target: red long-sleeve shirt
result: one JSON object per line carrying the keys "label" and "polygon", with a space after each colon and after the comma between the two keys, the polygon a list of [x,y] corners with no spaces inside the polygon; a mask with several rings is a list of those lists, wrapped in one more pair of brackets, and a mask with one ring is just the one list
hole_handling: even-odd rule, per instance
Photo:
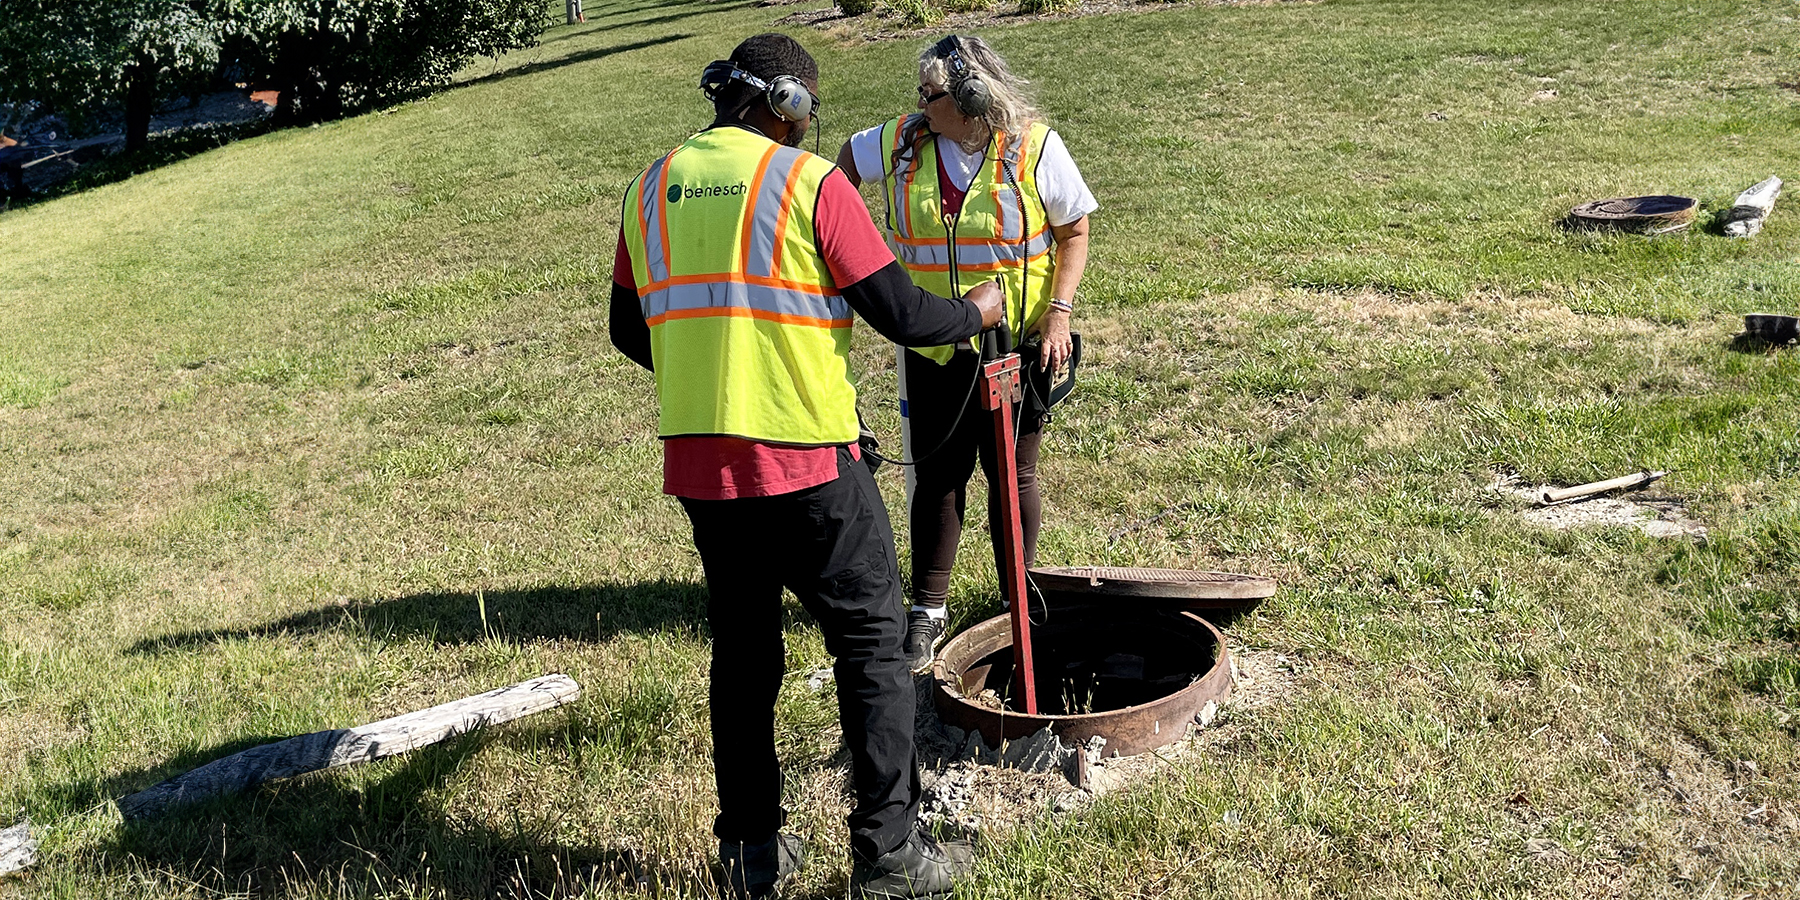
{"label": "red long-sleeve shirt", "polygon": [[[912,286],[871,220],[861,197],[840,172],[834,171],[822,182],[814,219],[818,248],[832,277],[854,310],[885,336],[903,343],[930,345],[970,337],[980,329],[980,313],[970,302],[937,297]],[[824,484],[837,477],[837,447],[801,448],[731,437],[689,436],[664,440],[664,493],[692,499],[712,500],[779,495]],[[611,321],[613,343],[639,364],[650,367],[648,328],[638,305],[635,280],[621,230],[615,260]],[[859,456],[856,446],[851,444],[852,456]]]}

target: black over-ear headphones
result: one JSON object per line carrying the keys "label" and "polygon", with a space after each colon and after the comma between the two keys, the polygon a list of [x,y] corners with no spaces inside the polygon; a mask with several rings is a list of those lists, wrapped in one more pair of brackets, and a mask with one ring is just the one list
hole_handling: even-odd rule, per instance
{"label": "black over-ear headphones", "polygon": [[960,36],[950,35],[939,41],[933,49],[934,55],[945,61],[948,78],[947,88],[958,108],[964,115],[977,118],[985,116],[992,107],[991,91],[982,78],[968,63],[963,53],[964,45]]}
{"label": "black over-ear headphones", "polygon": [[819,107],[819,101],[800,78],[790,75],[781,75],[767,81],[741,68],[730,60],[716,60],[706,66],[699,85],[708,99],[716,101],[718,94],[732,81],[739,81],[760,93],[772,113],[785,121],[797,123],[815,116]]}

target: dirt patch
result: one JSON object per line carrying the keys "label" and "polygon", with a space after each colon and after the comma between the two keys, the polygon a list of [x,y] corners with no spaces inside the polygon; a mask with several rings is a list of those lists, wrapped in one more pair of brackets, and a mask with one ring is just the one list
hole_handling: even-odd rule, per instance
{"label": "dirt patch", "polygon": [[[1054,12],[1032,13],[1020,11],[1016,4],[996,2],[992,8],[965,12],[946,12],[941,20],[928,24],[912,24],[887,7],[859,16],[846,16],[835,5],[793,13],[777,21],[778,25],[814,27],[839,40],[849,42],[881,42],[929,35],[933,37],[952,32],[966,33],[980,28],[1028,22],[1079,18],[1130,12],[1143,12],[1199,6],[1222,7],[1312,5],[1321,0],[1188,0],[1081,0],[1070,8]],[[794,0],[763,0],[762,6],[788,5]]]}
{"label": "dirt patch", "polygon": [[1333,321],[1367,325],[1425,327],[1466,327],[1470,322],[1483,321],[1542,324],[1564,328],[1575,328],[1583,319],[1564,304],[1545,297],[1528,295],[1479,294],[1455,301],[1424,297],[1396,295],[1392,292],[1368,289],[1349,291],[1311,291],[1306,293],[1307,303],[1321,313],[1329,313]]}
{"label": "dirt patch", "polygon": [[1556,486],[1521,487],[1513,476],[1499,476],[1489,489],[1500,494],[1519,498],[1530,506],[1519,514],[1526,522],[1557,530],[1567,530],[1585,527],[1633,527],[1652,537],[1705,539],[1708,530],[1703,523],[1689,517],[1687,508],[1680,499],[1643,491],[1609,496],[1605,495],[1545,506],[1539,503],[1541,493]]}
{"label": "dirt patch", "polygon": [[1684,814],[1676,825],[1676,878],[1691,884],[1702,884],[1722,864],[1752,865],[1751,851],[1759,845],[1790,846],[1800,832],[1800,809],[1774,795],[1775,784],[1750,760],[1722,760],[1689,743],[1679,742],[1671,746],[1665,759],[1656,761],[1654,778],[1659,789],[1645,792],[1650,796],[1660,792]]}
{"label": "dirt patch", "polygon": [[56,747],[73,743],[85,736],[87,729],[69,716],[57,716],[44,709],[22,709],[25,698],[0,696],[0,710],[6,711],[0,725],[0,783],[16,783],[24,777],[30,760],[35,755],[44,753]]}

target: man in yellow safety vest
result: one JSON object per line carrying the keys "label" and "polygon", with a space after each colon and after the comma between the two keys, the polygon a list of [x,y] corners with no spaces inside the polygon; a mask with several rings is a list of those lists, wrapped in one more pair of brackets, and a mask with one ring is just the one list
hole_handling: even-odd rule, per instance
{"label": "man in yellow safety vest", "polygon": [[785,667],[780,596],[789,587],[819,624],[833,657],[843,734],[852,758],[852,889],[865,897],[941,897],[970,859],[967,846],[936,842],[916,828],[920,786],[913,740],[915,693],[903,654],[904,618],[892,529],[870,471],[859,459],[857,415],[847,356],[854,312],[895,343],[926,346],[968,339],[1001,320],[1000,288],[987,282],[957,300],[915,288],[875,228],[859,195],[831,162],[797,149],[818,108],[817,64],[797,42],[780,34],[753,36],[706,69],[701,82],[718,115],[713,123],[649,166],[625,193],[610,312],[612,343],[655,375],[666,492],[678,497],[690,519],[707,578],[712,646],[710,705],[719,811],[714,828],[732,896],[765,897],[801,863],[801,840],[782,831],[781,778],[774,742],[774,708]]}

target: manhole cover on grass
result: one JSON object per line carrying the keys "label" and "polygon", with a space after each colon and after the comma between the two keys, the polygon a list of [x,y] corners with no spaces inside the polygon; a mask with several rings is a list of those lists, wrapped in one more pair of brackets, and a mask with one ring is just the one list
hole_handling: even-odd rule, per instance
{"label": "manhole cover on grass", "polygon": [[1039,588],[1046,591],[1173,599],[1259,599],[1273,596],[1278,585],[1272,578],[1234,573],[1153,568],[1089,566],[1031,568],[1031,576]]}
{"label": "manhole cover on grass", "polygon": [[1613,198],[1585,203],[1572,209],[1567,220],[1572,226],[1586,228],[1607,228],[1647,234],[1658,234],[1686,227],[1695,219],[1698,202],[1693,198],[1671,195],[1648,195],[1644,196]]}

